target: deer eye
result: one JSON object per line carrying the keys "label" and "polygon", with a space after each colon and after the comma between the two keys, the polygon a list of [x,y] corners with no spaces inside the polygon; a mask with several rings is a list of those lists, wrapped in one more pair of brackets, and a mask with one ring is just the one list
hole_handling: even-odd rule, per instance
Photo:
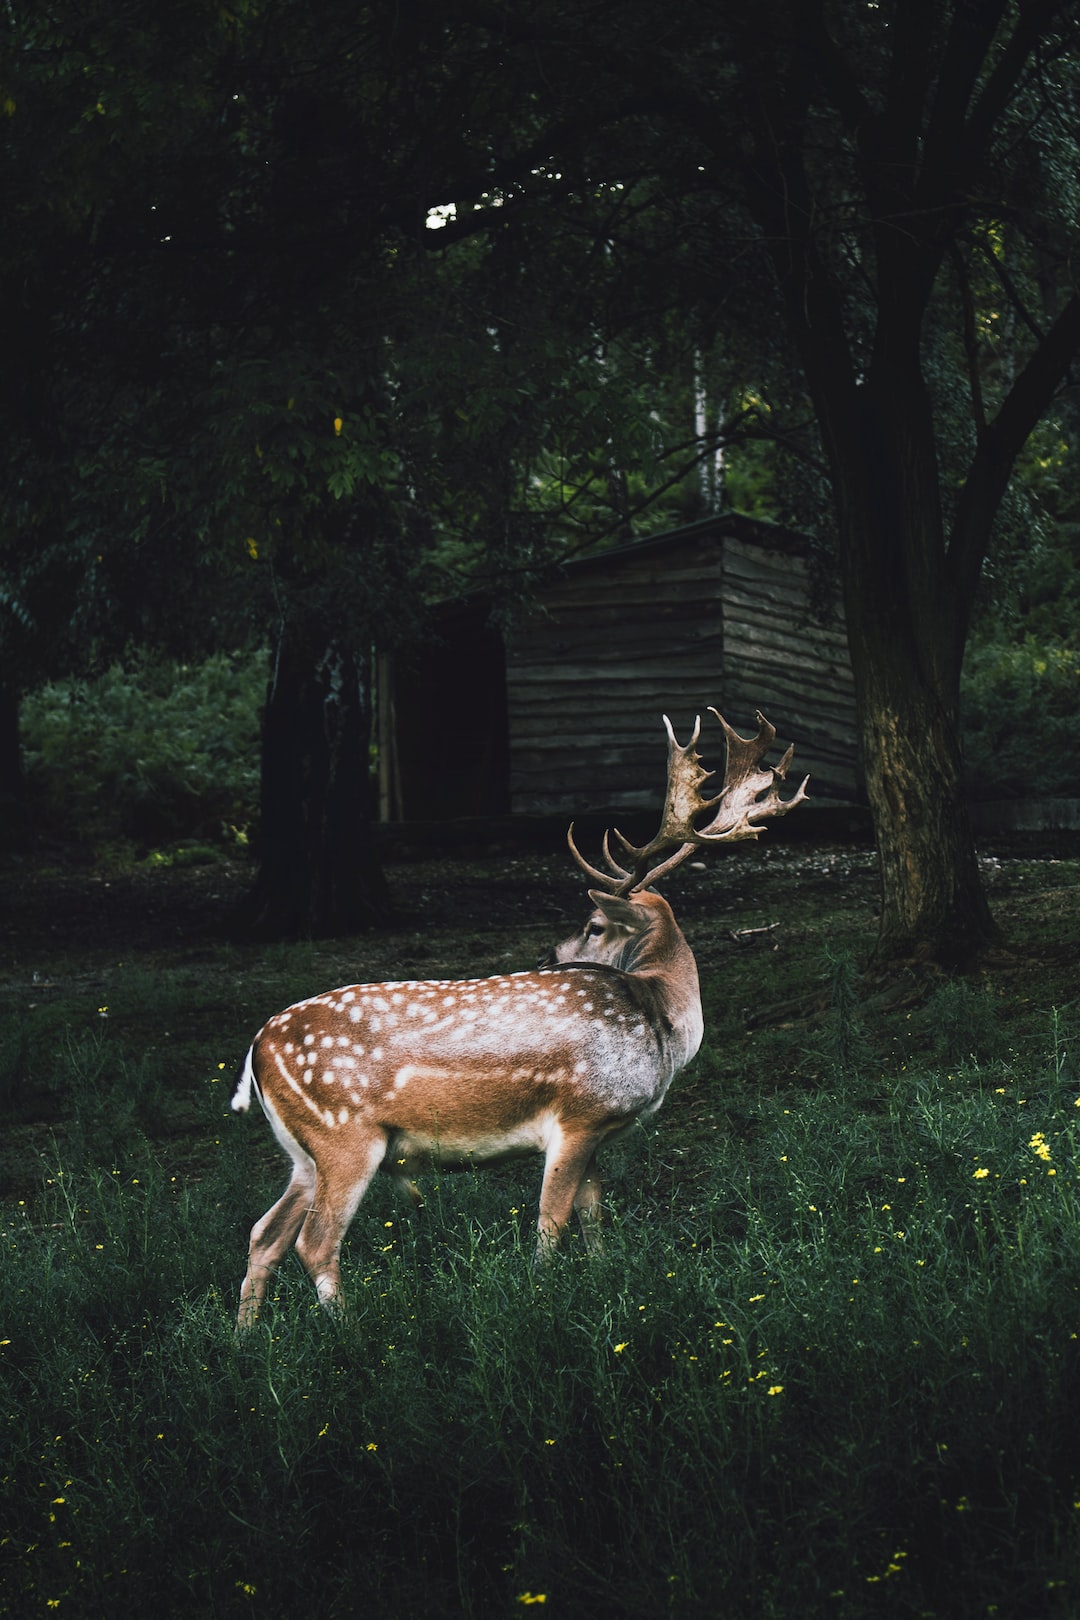
{"label": "deer eye", "polygon": [[605,924],[601,922],[592,921],[587,924],[585,933],[587,937],[597,937],[601,935],[605,932]]}

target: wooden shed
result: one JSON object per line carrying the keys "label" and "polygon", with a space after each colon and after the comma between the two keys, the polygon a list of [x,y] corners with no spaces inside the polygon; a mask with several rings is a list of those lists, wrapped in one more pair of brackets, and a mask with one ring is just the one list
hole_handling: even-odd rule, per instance
{"label": "wooden shed", "polygon": [[434,612],[427,642],[409,660],[380,661],[379,740],[382,818],[393,821],[512,813],[565,816],[654,808],[662,801],[666,753],[661,715],[667,712],[681,741],[688,739],[696,713],[702,713],[701,751],[707,765],[722,766],[721,733],[705,709],[714,705],[743,734],[752,733],[756,708],[768,715],[783,742],[795,742],[797,770],[812,773],[814,801],[860,801],[853,685],[842,622],[835,612],[823,622],[814,605],[806,541],[789,531],[731,514],[564,564],[537,593],[535,610],[505,641],[488,625],[486,606],[478,601]]}

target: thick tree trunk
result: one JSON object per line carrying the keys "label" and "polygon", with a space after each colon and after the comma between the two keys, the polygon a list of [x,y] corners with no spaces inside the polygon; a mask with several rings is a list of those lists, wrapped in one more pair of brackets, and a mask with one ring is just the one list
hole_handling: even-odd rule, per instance
{"label": "thick tree trunk", "polygon": [[286,632],[276,653],[263,727],[259,874],[253,893],[241,910],[240,923],[259,933],[285,937],[319,937],[354,932],[386,923],[390,913],[389,894],[373,843],[368,762],[371,725],[371,696],[366,664],[339,643],[317,648]]}
{"label": "thick tree trunk", "polygon": [[10,846],[22,842],[27,832],[25,785],[20,744],[19,727],[20,695],[15,688],[0,684],[0,843]]}
{"label": "thick tree trunk", "polygon": [[[978,568],[960,572],[950,562],[945,536],[933,417],[921,366],[921,317],[938,252],[892,236],[879,256],[879,316],[868,376],[855,369],[845,327],[843,302],[828,268],[818,258],[815,237],[801,231],[814,217],[806,175],[796,154],[800,137],[781,149],[780,170],[772,184],[756,185],[750,199],[771,249],[825,448],[837,511],[840,566],[857,702],[862,760],[881,864],[881,922],[877,962],[920,959],[954,965],[970,961],[998,936],[981,884],[973,836],[961,790],[958,729],[959,677]],[[773,174],[775,130],[765,130],[763,174]]]}
{"label": "thick tree trunk", "polygon": [[950,574],[943,533],[935,454],[920,380],[911,371],[902,385],[893,371],[887,387],[859,389],[862,411],[855,462],[839,469],[838,491],[848,633],[856,688],[862,758],[881,865],[881,924],[876,954],[879,961],[923,959],[963,967],[1000,937],[986,901],[962,785],[959,733],[959,681],[970,603]]}
{"label": "thick tree trunk", "polygon": [[955,707],[927,677],[919,649],[897,633],[895,624],[884,623],[873,613],[862,613],[848,629],[857,679],[860,740],[881,868],[881,921],[876,953],[878,961],[930,959],[949,967],[965,967],[999,936],[982,888],[973,836],[961,784]]}
{"label": "thick tree trunk", "polygon": [[[878,59],[885,72],[863,83],[865,60],[844,44],[820,5],[780,4],[769,31],[747,10],[735,55],[745,68],[745,198],[773,264],[819,425],[838,513],[839,549],[865,771],[881,859],[883,902],[878,958],[932,958],[951,963],[967,961],[998,937],[980,882],[973,838],[959,784],[958,681],[974,598],[994,519],[1018,455],[1080,350],[1080,296],[1073,292],[1050,327],[1038,337],[992,417],[987,419],[974,344],[969,340],[971,418],[976,444],[946,529],[934,411],[923,369],[933,341],[926,315],[949,250],[967,246],[980,215],[971,208],[1041,37],[1060,9],[1056,0],[1008,9],[1001,4],[955,7],[943,27],[929,27],[933,7],[898,6]],[[687,113],[723,161],[727,126],[711,122],[691,100]]]}

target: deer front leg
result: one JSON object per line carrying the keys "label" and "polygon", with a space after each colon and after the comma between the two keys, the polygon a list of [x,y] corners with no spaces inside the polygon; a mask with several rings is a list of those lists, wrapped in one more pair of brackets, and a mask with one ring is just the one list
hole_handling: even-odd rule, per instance
{"label": "deer front leg", "polygon": [[574,1209],[578,1210],[588,1247],[592,1252],[599,1243],[598,1225],[600,1187],[594,1159],[597,1136],[592,1132],[582,1137],[569,1137],[557,1127],[548,1146],[540,1198],[537,1245],[534,1264],[541,1267],[549,1260]]}

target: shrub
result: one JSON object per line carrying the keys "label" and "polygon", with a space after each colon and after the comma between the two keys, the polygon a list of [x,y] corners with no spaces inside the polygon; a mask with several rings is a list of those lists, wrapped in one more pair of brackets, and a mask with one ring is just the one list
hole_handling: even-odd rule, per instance
{"label": "shrub", "polygon": [[259,711],[265,689],[265,656],[216,654],[197,665],[145,658],[130,668],[114,666],[95,680],[50,683],[29,696],[22,707],[22,735],[29,799],[38,824],[59,835],[95,845],[126,838],[144,846],[186,838],[224,842],[245,834],[257,811]]}
{"label": "shrub", "polygon": [[1077,747],[1075,717],[1080,704],[1080,652],[1056,639],[1042,639],[1028,633],[1018,644],[989,643],[971,646],[961,684],[961,733],[964,745],[966,774],[973,797],[987,799],[1019,796],[1080,795],[1080,751]]}

